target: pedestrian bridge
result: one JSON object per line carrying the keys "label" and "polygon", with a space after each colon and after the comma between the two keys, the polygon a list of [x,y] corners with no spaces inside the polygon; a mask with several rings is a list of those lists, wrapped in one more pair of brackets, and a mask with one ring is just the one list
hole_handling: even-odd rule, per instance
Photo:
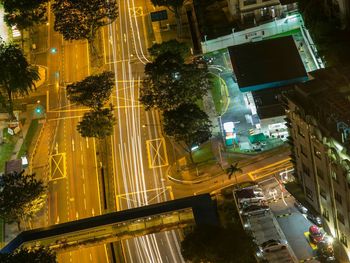
{"label": "pedestrian bridge", "polygon": [[212,224],[217,225],[219,222],[217,217],[215,205],[209,194],[205,194],[146,206],[107,214],[55,225],[45,228],[41,228],[22,232],[2,249],[0,253],[10,253],[20,247],[34,247],[40,245],[49,247],[57,252],[74,250],[83,247],[93,246],[136,237],[158,232],[181,228],[191,225]]}

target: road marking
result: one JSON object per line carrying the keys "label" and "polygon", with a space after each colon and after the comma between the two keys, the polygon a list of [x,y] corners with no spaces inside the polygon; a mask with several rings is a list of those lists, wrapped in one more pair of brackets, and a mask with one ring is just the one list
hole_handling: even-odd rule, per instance
{"label": "road marking", "polygon": [[76,218],[78,221],[79,218],[79,214],[77,210],[76,212]]}
{"label": "road marking", "polygon": [[84,159],[82,153],[81,156],[81,163],[84,164]]}
{"label": "road marking", "polygon": [[[276,198],[275,200],[269,200],[268,203],[275,203],[283,199],[281,198],[283,197],[278,197],[280,198]],[[285,196],[284,195],[284,199],[285,199],[292,196],[293,195],[289,194]]]}
{"label": "road marking", "polygon": [[91,262],[93,258],[92,259],[92,255],[93,254],[89,253],[89,257]]}
{"label": "road marking", "polygon": [[287,213],[285,214],[277,215],[276,218],[280,218],[285,217],[292,215],[292,213]]}
{"label": "road marking", "polygon": [[85,178],[84,169],[82,169],[81,173],[82,171],[82,178],[84,179]]}
{"label": "road marking", "polygon": [[310,246],[313,250],[316,250],[317,249],[317,245],[313,243],[310,241],[310,237],[309,236],[310,234],[307,230],[305,233],[304,231],[304,236],[305,236]]}
{"label": "road marking", "polygon": [[86,147],[89,148],[89,142],[88,137],[85,137],[86,141]]}
{"label": "road marking", "polygon": [[83,183],[83,192],[85,196],[86,191],[85,187],[85,183]]}
{"label": "road marking", "polygon": [[91,211],[93,216],[95,215],[95,212],[93,207]]}
{"label": "road marking", "polygon": [[73,137],[71,140],[72,147],[72,151],[75,151],[75,143]]}
{"label": "road marking", "polygon": [[84,205],[85,211],[87,209],[86,198],[84,198]]}
{"label": "road marking", "polygon": [[129,8],[129,12],[130,12],[132,17],[133,17],[143,16],[143,10],[142,6],[137,6],[139,7]]}
{"label": "road marking", "polygon": [[50,171],[49,180],[51,181],[61,179],[66,177],[66,154],[64,153],[60,153],[58,154],[50,155],[49,166]]}
{"label": "road marking", "polygon": [[169,165],[168,164],[168,160],[167,155],[166,144],[164,138],[159,138],[157,139],[147,140],[146,143],[148,158],[149,168],[157,168],[161,167]]}
{"label": "road marking", "polygon": [[80,148],[82,152],[83,150],[82,141],[80,141]]}

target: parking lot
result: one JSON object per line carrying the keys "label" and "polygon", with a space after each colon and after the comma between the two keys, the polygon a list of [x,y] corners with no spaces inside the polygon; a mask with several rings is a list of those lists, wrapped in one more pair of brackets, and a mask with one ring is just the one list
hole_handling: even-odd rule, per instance
{"label": "parking lot", "polygon": [[[259,256],[266,259],[269,262],[321,262],[317,260],[317,245],[311,241],[309,234],[309,228],[318,222],[311,222],[307,217],[308,212],[306,208],[302,206],[296,206],[296,200],[285,190],[283,184],[273,177],[259,183],[258,188],[258,196],[262,193],[266,200],[260,203],[260,209],[256,204],[257,198],[254,199],[254,209],[258,212],[254,212],[251,216],[247,214],[247,204],[243,205],[240,201],[243,197],[247,200],[249,193],[242,193],[236,192],[236,201],[239,205],[244,226],[254,237],[256,244],[260,245],[269,240],[277,240],[282,244],[286,243],[286,249],[282,249],[272,253],[265,253]],[[264,207],[268,206],[268,210]],[[324,239],[326,241],[327,234]]]}

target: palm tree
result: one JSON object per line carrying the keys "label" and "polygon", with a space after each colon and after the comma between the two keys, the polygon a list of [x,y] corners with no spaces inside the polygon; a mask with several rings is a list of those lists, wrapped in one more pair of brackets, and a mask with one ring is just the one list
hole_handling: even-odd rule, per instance
{"label": "palm tree", "polygon": [[13,96],[18,94],[19,95],[27,95],[35,86],[35,81],[39,80],[40,78],[37,68],[30,65],[26,59],[22,51],[17,45],[10,43],[6,43],[2,41],[0,43],[0,84],[1,96],[7,96],[8,102],[7,109],[12,119],[14,117],[13,112]]}
{"label": "palm tree", "polygon": [[234,173],[235,176],[236,186],[238,182],[237,179],[237,174],[238,172],[241,173],[243,172],[242,169],[238,167],[238,162],[234,163],[234,164],[232,163],[226,170],[227,175],[228,173],[228,179],[232,179],[231,178]]}

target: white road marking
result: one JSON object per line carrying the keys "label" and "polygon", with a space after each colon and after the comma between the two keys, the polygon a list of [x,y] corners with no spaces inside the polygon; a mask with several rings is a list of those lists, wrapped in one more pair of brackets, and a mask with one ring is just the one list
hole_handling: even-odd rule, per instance
{"label": "white road marking", "polygon": [[72,151],[75,151],[75,143],[73,138],[71,141],[72,147]]}
{"label": "white road marking", "polygon": [[86,140],[86,145],[88,149],[89,147],[89,141],[87,137],[85,138]]}
{"label": "white road marking", "polygon": [[84,205],[85,211],[87,209],[86,198],[84,198]]}

